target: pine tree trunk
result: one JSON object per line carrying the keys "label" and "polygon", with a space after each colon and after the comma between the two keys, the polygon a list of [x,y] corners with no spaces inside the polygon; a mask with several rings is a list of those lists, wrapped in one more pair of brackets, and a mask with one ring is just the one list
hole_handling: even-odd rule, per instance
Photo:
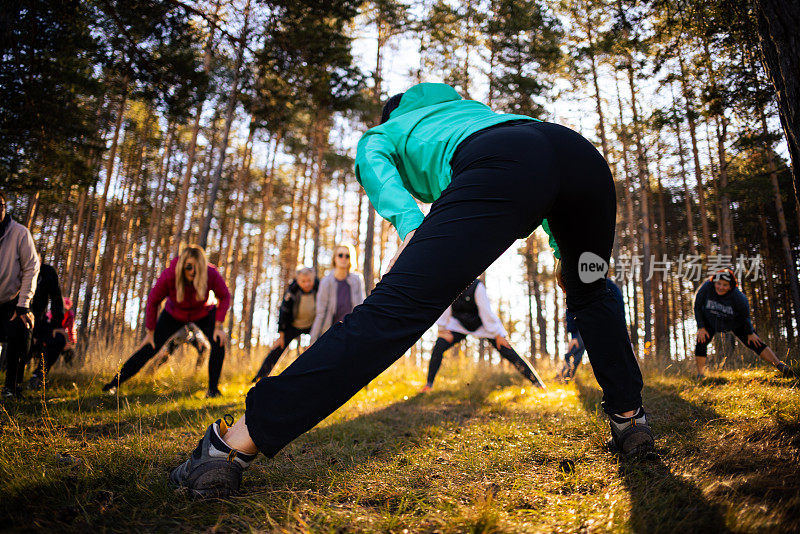
{"label": "pine tree trunk", "polygon": [[247,1],[244,11],[244,21],[241,35],[238,43],[233,73],[233,77],[225,114],[225,122],[215,170],[211,180],[211,188],[204,221],[200,234],[199,243],[201,247],[206,248],[211,225],[214,215],[214,207],[218,193],[228,145],[230,132],[239,97],[239,84],[245,48],[247,47],[248,26],[250,11],[250,0]]}
{"label": "pine tree trunk", "polygon": [[695,112],[691,106],[694,96],[688,85],[687,76],[682,53],[679,49],[679,61],[681,73],[681,80],[686,109],[686,113],[692,148],[696,185],[696,189],[698,200],[698,210],[700,214],[702,236],[703,240],[703,246],[702,255],[706,257],[711,254],[712,249],[710,227],[706,208],[705,197],[705,191],[703,186],[701,165],[699,157],[699,149],[696,130],[696,123]]}
{"label": "pine tree trunk", "polygon": [[[773,190],[774,199],[785,262],[785,267],[790,285],[792,301],[796,319],[800,320],[800,289],[798,286],[798,280],[795,261],[793,255],[792,248],[789,239],[788,231],[778,179],[777,171],[777,167],[772,149],[766,151],[768,169]],[[769,133],[767,127],[766,117],[762,110],[762,125],[765,135]]]}
{"label": "pine tree trunk", "polygon": [[120,98],[111,146],[106,164],[104,189],[98,204],[97,217],[95,223],[94,236],[90,261],[88,265],[88,272],[86,278],[87,283],[83,305],[80,336],[84,341],[88,339],[90,311],[92,301],[95,275],[99,258],[103,224],[105,219],[105,208],[109,190],[113,177],[113,171],[119,139],[128,93],[127,87],[128,83],[126,78],[123,82],[124,88]]}
{"label": "pine tree trunk", "polygon": [[782,124],[789,148],[793,172],[795,196],[796,201],[800,203],[800,75],[800,31],[800,3],[795,0],[754,0],[763,61],[770,79],[775,88]]}
{"label": "pine tree trunk", "polygon": [[650,228],[651,224],[649,202],[650,204],[649,182],[646,159],[642,140],[636,100],[636,93],[633,69],[629,63],[627,70],[631,95],[631,106],[633,117],[634,138],[636,146],[638,175],[641,191],[640,203],[641,211],[641,221],[643,264],[642,262],[643,276],[643,316],[646,345],[652,341],[651,326],[651,291],[652,285],[649,276],[651,257]]}
{"label": "pine tree trunk", "polygon": [[[170,248],[174,250],[176,254],[180,251],[183,235],[183,230],[185,223],[189,190],[196,157],[197,141],[200,128],[201,117],[205,99],[203,97],[197,106],[189,143],[186,152],[186,164],[181,182],[180,193],[176,207],[177,214],[176,229],[173,243]],[[216,29],[216,25],[211,25],[210,32],[204,50],[203,68],[206,75],[210,73],[213,56],[213,43]],[[215,4],[214,19],[216,21],[220,5],[219,0]]]}

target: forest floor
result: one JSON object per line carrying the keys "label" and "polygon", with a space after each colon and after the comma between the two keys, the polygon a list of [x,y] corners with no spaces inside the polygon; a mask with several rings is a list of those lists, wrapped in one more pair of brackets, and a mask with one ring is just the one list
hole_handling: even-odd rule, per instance
{"label": "forest floor", "polygon": [[537,392],[510,370],[447,360],[433,393],[419,394],[424,370],[401,361],[370,384],[338,411],[271,459],[260,457],[244,475],[242,495],[225,500],[197,500],[167,485],[168,471],[186,458],[209,423],[225,414],[241,415],[247,376],[226,379],[224,397],[206,401],[200,374],[195,380],[162,372],[132,380],[117,397],[101,395],[99,378],[56,376],[42,396],[2,404],[0,415],[0,530],[97,531],[457,532],[800,532],[800,393],[797,382],[782,378],[766,367],[715,373],[701,385],[680,374],[646,372],[644,398],[657,439],[658,460],[620,461],[604,450],[608,426],[599,407],[601,394],[588,366],[581,369],[575,382],[564,387],[545,374],[550,390]]}

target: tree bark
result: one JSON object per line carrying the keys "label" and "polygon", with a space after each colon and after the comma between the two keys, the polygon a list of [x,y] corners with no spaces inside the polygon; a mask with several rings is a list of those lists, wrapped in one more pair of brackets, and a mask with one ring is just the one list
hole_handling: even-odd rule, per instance
{"label": "tree bark", "polygon": [[787,141],[792,164],[795,198],[800,203],[800,75],[800,31],[800,3],[795,0],[755,0],[755,10],[758,22],[758,30],[763,62],[776,92],[781,121]]}
{"label": "tree bark", "polygon": [[244,53],[247,41],[250,10],[250,0],[248,0],[244,10],[244,20],[242,32],[238,44],[231,88],[226,109],[224,128],[215,170],[211,182],[211,190],[206,210],[206,214],[199,239],[200,247],[206,248],[211,225],[214,215],[214,207],[218,193],[229,140],[230,131],[239,97],[239,84]]}
{"label": "tree bark", "polygon": [[111,146],[106,165],[104,190],[98,204],[97,217],[95,223],[94,236],[91,255],[91,260],[88,266],[87,283],[83,305],[80,337],[86,340],[88,332],[90,313],[96,269],[98,263],[106,203],[111,182],[113,178],[113,172],[121,127],[127,101],[128,91],[128,83],[126,78],[123,82],[124,88],[120,98]]}

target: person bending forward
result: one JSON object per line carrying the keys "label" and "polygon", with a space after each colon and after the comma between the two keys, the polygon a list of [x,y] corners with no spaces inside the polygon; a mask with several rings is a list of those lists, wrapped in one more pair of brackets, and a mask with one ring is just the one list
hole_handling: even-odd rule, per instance
{"label": "person bending forward", "polygon": [[[189,323],[194,323],[201,329],[211,344],[211,353],[209,359],[209,384],[206,396],[212,398],[221,394],[218,388],[225,352],[226,337],[222,325],[230,303],[230,294],[226,284],[214,265],[208,263],[203,249],[196,245],[187,245],[161,274],[148,296],[145,319],[146,335],[140,347],[125,363],[117,375],[103,387],[103,391],[112,392],[141,369],[149,360],[155,356],[170,337]],[[209,303],[209,291],[213,291],[218,301],[216,305]],[[158,307],[164,299],[168,302],[156,321]]]}
{"label": "person bending forward", "polygon": [[[528,236],[546,219],[561,253],[562,275],[569,308],[575,313],[597,380],[603,391],[603,408],[609,415],[613,443],[623,455],[638,455],[652,451],[654,441],[641,403],[642,376],[622,318],[603,278],[582,282],[578,266],[585,253],[609,263],[614,236],[616,206],[614,182],[607,163],[590,142],[568,128],[519,115],[499,114],[480,102],[463,99],[451,86],[425,82],[387,100],[380,125],[368,130],[358,143],[354,174],[380,215],[394,225],[402,242],[386,273],[364,302],[332,327],[279,375],[260,379],[247,395],[245,414],[229,430],[222,420],[211,424],[190,458],[171,472],[171,482],[199,494],[227,494],[238,490],[242,472],[259,451],[270,457],[327,417],[406,352],[473,280],[517,240]],[[432,204],[426,216],[420,211],[416,200]]]}
{"label": "person bending forward", "polygon": [[485,286],[481,281],[476,279],[447,309],[437,321],[438,328],[438,337],[431,354],[427,382],[422,391],[426,392],[431,390],[437,373],[441,365],[444,352],[470,335],[489,340],[490,344],[526,378],[538,387],[544,389],[544,383],[530,363],[519,355],[511,346],[507,339],[507,334],[501,322],[492,309]]}

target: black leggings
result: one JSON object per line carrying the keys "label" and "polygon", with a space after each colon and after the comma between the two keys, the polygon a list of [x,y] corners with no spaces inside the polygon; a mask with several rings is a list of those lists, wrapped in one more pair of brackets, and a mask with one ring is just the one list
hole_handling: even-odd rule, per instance
{"label": "black leggings", "polygon": [[[750,349],[758,355],[760,355],[768,346],[761,341],[755,341],[751,343],[747,339],[748,335],[747,331],[741,328],[737,328],[732,331],[736,337]],[[709,335],[705,343],[696,342],[695,355],[701,357],[707,357],[707,348],[716,332],[710,328],[706,328]]]}
{"label": "black leggings", "polygon": [[19,316],[12,320],[16,310],[18,297],[0,305],[0,342],[7,343],[4,350],[6,367],[5,387],[11,391],[17,391],[17,384],[23,380],[25,366],[30,348],[32,333],[23,322]]}
{"label": "black leggings", "polygon": [[612,414],[640,408],[642,379],[619,305],[602,278],[584,283],[579,276],[579,257],[588,251],[609,262],[614,236],[616,211],[614,183],[608,165],[592,144],[574,131],[555,124],[530,122],[484,129],[462,142],[451,162],[453,177],[389,272],[383,277],[369,296],[340,322],[335,324],[279,375],[262,378],[247,394],[245,418],[249,433],[261,452],[273,457],[281,448],[331,414],[402,355],[426,332],[460,293],[518,239],[525,238],[547,218],[561,252],[568,307],[575,315],[597,379],[603,390],[603,408]]}
{"label": "black leggings", "polygon": [[271,350],[263,362],[259,370],[252,381],[254,382],[263,377],[268,375],[277,363],[282,355],[288,347],[291,342],[302,334],[310,334],[310,328],[301,330],[289,325],[284,332],[284,343],[283,347],[276,347]]}
{"label": "black leggings", "polygon": [[[157,354],[169,338],[188,323],[176,319],[165,310],[159,315],[154,334],[155,348],[150,345],[146,344],[136,352],[127,360],[114,380],[119,381],[113,385],[121,384],[133,376],[152,358]],[[213,339],[216,309],[212,308],[207,316],[199,320],[193,322],[204,333],[211,345],[211,353],[209,359],[209,390],[217,389],[225,354],[224,347]]]}
{"label": "black leggings", "polygon": [[[467,337],[464,333],[452,332],[453,339],[452,343],[441,337],[438,338],[432,351],[429,366],[427,381],[428,386],[432,386],[442,362],[444,352]],[[485,338],[492,346],[524,376],[535,385],[540,384],[530,363],[526,361],[512,348],[505,346],[498,347],[495,338]]]}

